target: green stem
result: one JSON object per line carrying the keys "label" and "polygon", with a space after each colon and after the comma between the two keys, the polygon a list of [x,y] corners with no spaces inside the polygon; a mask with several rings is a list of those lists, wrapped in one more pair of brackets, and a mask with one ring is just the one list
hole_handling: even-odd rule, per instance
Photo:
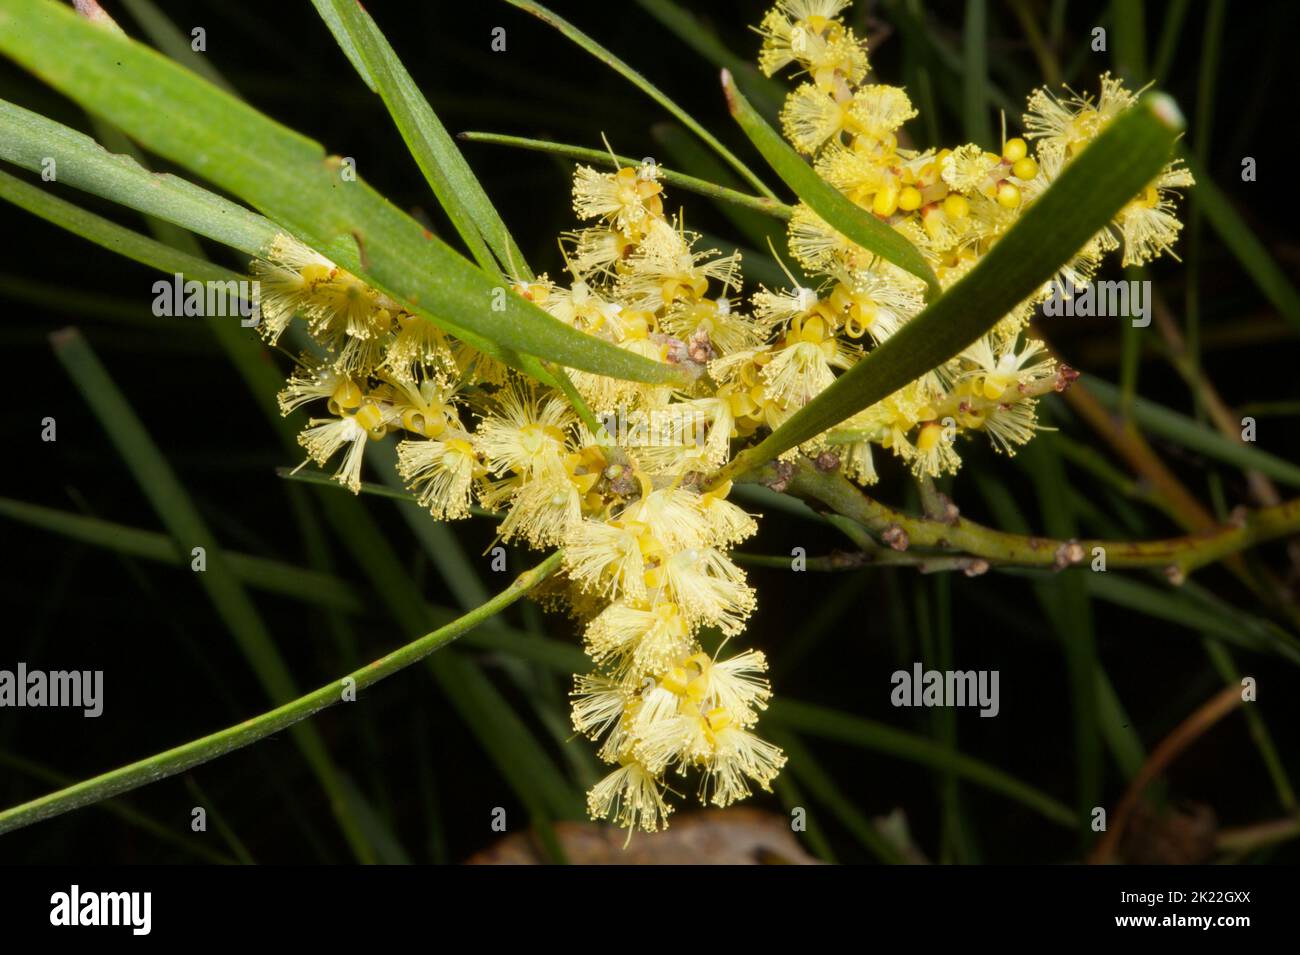
{"label": "green stem", "polygon": [[[640,166],[641,160],[585,147],[509,135],[471,131],[458,134],[458,138],[467,141],[501,145],[557,155],[610,168]],[[751,195],[686,174],[666,169],[660,165],[657,170],[664,182],[707,197],[737,205],[787,221],[793,213],[793,207],[772,198]]]}
{"label": "green stem", "polygon": [[[986,568],[988,563],[981,558],[958,556],[897,552],[877,547],[869,552],[855,552],[833,551],[827,555],[803,558],[804,570],[818,572],[839,572],[856,570],[869,566],[915,566],[923,573],[959,570],[973,576],[982,572],[981,564]],[[732,560],[741,565],[793,570],[794,557],[782,555],[766,555],[737,551],[731,554]]]}
{"label": "green stem", "polygon": [[565,368],[550,362],[543,362],[544,367],[555,379],[560,389],[579,418],[595,438],[613,443],[611,438],[586,401],[577,389]]}
{"label": "green stem", "polygon": [[1085,539],[1068,541],[1006,533],[959,517],[950,523],[907,515],[872,499],[839,472],[821,472],[807,459],[800,459],[792,473],[782,473],[776,465],[765,465],[747,479],[767,483],[785,481],[791,493],[818,501],[880,535],[889,535],[899,550],[919,546],[964,553],[1000,565],[1061,568],[1091,559],[1095,548],[1104,548],[1107,568],[1162,568],[1174,581],[1180,581],[1190,572],[1243,549],[1273,539],[1300,533],[1300,497],[1274,507],[1255,510],[1237,521],[1183,537],[1146,541]]}
{"label": "green stem", "polygon": [[863,554],[874,554],[882,549],[881,545],[857,522],[837,514],[825,514],[824,518],[826,522],[837,529],[852,541]]}
{"label": "green stem", "polygon": [[183,772],[283,730],[343,700],[346,690],[360,691],[421,660],[518,600],[559,568],[562,554],[558,551],[522,574],[507,588],[480,607],[353,672],[292,701],[236,725],[1,812],[0,834],[97,802]]}
{"label": "green stem", "polygon": [[916,477],[916,481],[924,515],[929,519],[938,520],[945,520],[951,504],[939,491],[932,477],[928,475],[921,475]]}
{"label": "green stem", "polygon": [[[99,807],[117,817],[127,824],[151,835],[166,843],[190,852],[203,861],[220,865],[235,865],[238,860],[196,839],[189,839],[177,832],[175,824],[167,824],[123,804],[108,802]],[[33,777],[47,784],[68,784],[73,778],[13,754],[0,751],[0,765],[9,770]]]}
{"label": "green stem", "polygon": [[623,449],[619,447],[604,425],[596,416],[586,401],[578,391],[564,367],[548,362],[544,362],[544,367],[552,376],[575,412],[603,450],[607,461],[616,464],[627,464],[627,456]]}

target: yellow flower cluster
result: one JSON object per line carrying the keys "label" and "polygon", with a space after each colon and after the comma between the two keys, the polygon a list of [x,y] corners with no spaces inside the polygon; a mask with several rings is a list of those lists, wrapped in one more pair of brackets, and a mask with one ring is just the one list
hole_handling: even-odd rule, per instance
{"label": "yellow flower cluster", "polygon": [[[759,65],[768,76],[793,64],[808,78],[790,94],[780,115],[787,140],[810,158],[819,174],[854,202],[894,227],[921,250],[945,289],[961,278],[1056,178],[1072,158],[1137,98],[1116,79],[1103,75],[1098,100],[1072,95],[1063,101],[1042,89],[1032,94],[1024,120],[1025,138],[1006,139],[996,154],[972,143],[949,149],[914,150],[899,145],[899,129],[917,113],[903,88],[866,82],[870,71],[865,46],[839,18],[848,0],[780,0],[758,27],[764,40]],[[1058,288],[1065,297],[1092,279],[1104,253],[1123,247],[1123,265],[1144,263],[1171,248],[1181,226],[1174,214],[1172,190],[1192,185],[1190,173],[1173,163],[1053,278],[965,352],[803,447],[808,452],[835,446],[850,473],[866,484],[875,481],[872,444],[894,451],[918,474],[953,473],[961,463],[952,441],[961,432],[985,430],[996,448],[1011,453],[1034,435],[1036,397],[1067,382],[1037,344],[1020,335],[1037,305]],[[786,331],[777,345],[753,356],[765,388],[756,396],[770,423],[778,423],[830,383],[835,372],[857,361],[863,337],[881,343],[922,308],[921,281],[848,241],[801,203],[788,225],[790,252],[818,286],[755,296],[755,311]],[[1034,156],[1025,140],[1037,141]]]}
{"label": "yellow flower cluster", "polygon": [[[786,757],[754,732],[770,694],[761,652],[707,653],[699,637],[706,630],[737,637],[755,606],[755,595],[728,552],[756,531],[756,522],[709,479],[731,457],[731,441],[777,427],[922,309],[923,283],[846,240],[802,205],[791,218],[788,245],[813,284],[755,292],[742,310],[740,257],[696,248],[699,237],[665,210],[661,170],[650,161],[605,173],[582,165],[575,172],[572,205],[586,225],[561,237],[569,281],[511,280],[512,289],[573,329],[689,372],[689,386],[652,386],[574,370],[570,393],[540,386],[437,328],[294,239],[282,235],[252,267],[262,286],[263,335],[275,343],[297,315],[318,347],[304,354],[279,399],[283,413],[321,401],[329,414],[311,419],[299,442],[320,466],[341,455],[336,479],[358,492],[365,446],[397,432],[398,473],[437,520],[465,518],[476,504],[501,516],[500,540],[563,550],[563,574],[546,585],[546,598],[563,603],[582,623],[593,672],[576,677],[572,723],[615,768],[588,794],[591,815],[652,832],[667,824],[669,778],[697,774],[700,799],[721,807],[770,785]],[[838,18],[845,0],[781,0],[763,21],[760,66],[769,73],[795,63],[809,79],[791,94],[781,116],[787,135],[830,183],[905,235],[925,254],[944,287],[968,271],[1083,146],[1134,98],[1107,76],[1099,100],[1035,93],[1024,126],[1037,151],[1013,137],[995,154],[974,145],[920,152],[899,145],[898,128],[916,113],[903,89],[867,83],[866,48]],[[952,437],[982,429],[1008,453],[1035,433],[1035,397],[1061,385],[1066,376],[1020,333],[1051,282],[963,353],[802,448],[807,453],[835,447],[847,472],[864,482],[875,481],[872,444],[894,451],[918,474],[939,475],[960,466]],[[1191,183],[1185,171],[1171,167],[1057,276],[1067,290],[1090,278],[1104,252],[1123,246],[1125,262],[1143,262],[1167,249],[1178,233],[1168,190]]]}
{"label": "yellow flower cluster", "polygon": [[760,343],[764,324],[732,311],[724,292],[739,290],[738,257],[697,251],[694,234],[664,215],[657,170],[650,165],[605,174],[583,166],[575,174],[574,207],[591,225],[564,238],[571,283],[565,288],[547,278],[515,283],[514,290],[575,328],[651,358],[695,369],[698,383],[686,392],[573,372],[573,382],[586,404],[620,421],[621,442],[592,433],[561,394],[524,381],[489,358],[448,337],[295,240],[283,235],[252,269],[262,281],[263,334],[275,342],[297,314],[320,347],[319,354],[304,355],[279,400],[285,413],[313,401],[325,401],[329,417],[311,419],[299,442],[319,465],[342,453],[337,479],[356,492],[366,443],[401,431],[397,452],[399,474],[437,520],[467,517],[474,502],[501,515],[499,539],[564,550],[563,580],[549,591],[585,623],[585,644],[596,670],[577,678],[572,717],[577,731],[602,741],[599,754],[616,768],[589,793],[592,816],[653,832],[667,823],[666,775],[698,771],[700,799],[721,807],[769,785],[785,760],[781,751],[752,732],[769,695],[763,654],[751,650],[726,658],[706,653],[697,637],[704,627],[735,637],[756,604],[753,592],[726,552],[757,529],[752,517],[726,499],[729,487],[702,490],[703,477],[725,463],[737,422],[730,390],[712,388],[703,375],[708,361]]}

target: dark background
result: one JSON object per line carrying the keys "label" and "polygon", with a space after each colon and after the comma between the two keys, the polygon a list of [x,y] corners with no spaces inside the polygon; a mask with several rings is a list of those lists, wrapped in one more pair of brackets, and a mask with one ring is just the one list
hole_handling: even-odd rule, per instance
{"label": "dark background", "polygon": [[[307,555],[275,467],[292,464],[201,321],[151,318],[153,273],[6,205],[0,287],[6,399],[0,407],[0,495],[157,530],[154,512],[48,347],[47,334],[68,324],[82,329],[226,547],[296,563]],[[0,710],[0,805],[14,805],[54,787],[11,763],[14,756],[78,780],[220,728],[268,708],[266,697],[189,571],[129,559],[0,518],[4,560],[0,583],[0,667],[104,669],[106,712],[94,721],[66,711]],[[889,673],[931,653],[947,605],[956,667],[1000,670],[1003,713],[993,720],[957,713],[959,748],[1074,805],[1076,787],[1067,660],[1043,607],[1064,600],[1059,579],[995,573],[979,578],[922,578],[908,570],[868,570],[833,578],[754,569],[761,605],[743,639],[777,661],[776,694],[825,705],[925,735],[935,731],[935,713],[889,706]],[[367,5],[449,129],[506,132],[599,148],[602,132],[619,154],[662,156],[652,127],[671,118],[625,81],[531,17],[504,4],[374,1]],[[526,812],[424,672],[414,668],[368,691],[356,710],[340,706],[315,719],[337,762],[369,797],[412,861],[458,861],[492,843],[491,806],[524,820]],[[357,161],[360,174],[402,207],[419,211],[451,242],[453,235],[377,98],[365,89],[308,3],[195,2],[162,4],[177,25],[206,27],[210,59],[256,107]],[[1222,36],[1208,162],[1216,180],[1286,272],[1298,272],[1289,136],[1295,105],[1289,49],[1298,24],[1293,3],[1231,5]],[[320,789],[285,734],[116,800],[186,838],[192,805],[214,808],[260,863],[348,859]],[[1080,838],[1002,796],[963,783],[960,840],[943,825],[937,773],[881,753],[807,739],[849,803],[870,817],[903,807],[917,844],[928,856],[1008,863],[1077,860]],[[1295,400],[1296,339],[1211,230],[1202,227],[1196,260],[1207,372],[1232,405]],[[1194,631],[1094,599],[1086,604],[1099,656],[1148,751],[1221,686]],[[556,2],[554,8],[610,47],[761,170],[727,117],[715,70],[636,5]],[[464,151],[536,269],[560,274],[556,234],[572,227],[567,161],[472,143]],[[1223,825],[1242,826],[1284,815],[1240,714],[1200,739],[1169,772],[1168,798],[1210,806]],[[320,614],[286,599],[257,595],[257,603],[301,687],[310,689],[407,640],[376,600],[342,638]],[[186,849],[96,806],[0,838],[0,862],[195,862]],[[1045,527],[1033,448],[1012,462],[977,443],[964,447],[965,467],[949,490],[968,516],[994,522],[975,474],[1010,492],[1033,528]],[[1285,764],[1297,769],[1297,671],[1277,657],[1234,651],[1243,670],[1259,677],[1260,707]],[[1018,104],[1041,78],[1011,4],[991,3],[989,61],[995,78]],[[1066,360],[1111,382],[1118,378],[1119,332],[1115,322],[1078,320],[1048,330]],[[1066,466],[1067,487],[1136,537],[1179,533],[1156,513],[1125,502],[1081,470]],[[1090,91],[1113,57],[1085,52],[1091,27],[1108,22],[1107,5],[1070,2],[1061,61],[1078,60],[1077,88]],[[821,554],[846,544],[827,528],[770,511],[752,552]],[[1241,474],[1154,439],[1157,448],[1203,501],[1218,487],[1228,507],[1248,501]],[[1193,3],[1165,87],[1196,117],[1205,10]],[[435,603],[455,602],[388,501],[364,502]],[[763,3],[695,4],[734,52],[756,56]],[[85,115],[7,63],[0,63],[0,96],[85,129]],[[890,4],[869,4],[878,81],[903,84],[905,53]],[[1140,393],[1186,414],[1193,409],[1187,388],[1152,348],[1144,349]],[[1295,417],[1260,417],[1259,446],[1290,461],[1300,459]],[[841,861],[868,860],[839,817],[814,799],[810,809]],[[960,51],[963,3],[926,4],[925,30]],[[730,226],[705,199],[669,189],[669,206],[686,205],[693,228],[726,236]],[[1206,569],[1196,580],[1249,613],[1267,615],[1221,568]],[[496,657],[476,654],[520,715],[536,727],[536,711]],[[1181,317],[1190,273],[1168,259],[1153,270],[1162,294]],[[880,499],[898,506],[913,503],[907,476],[882,454]],[[467,554],[481,554],[493,535],[486,521],[458,525]],[[1051,413],[1066,435],[1108,451],[1055,400]],[[938,119],[943,145],[963,142],[959,112],[944,104]],[[364,589],[364,578],[333,540],[326,539],[337,572]],[[1125,783],[1107,756],[1101,790],[1112,808]],[[64,191],[71,198],[136,228],[132,214]],[[573,625],[558,615],[544,618],[550,636],[576,642]],[[1259,182],[1242,184],[1237,171],[1243,155],[1258,159]],[[1169,5],[1151,3],[1147,13],[1150,48]],[[58,443],[39,441],[42,417],[58,419]],[[1266,564],[1286,573],[1282,548],[1261,549]],[[1254,860],[1295,861],[1293,842]],[[507,52],[489,51],[494,26],[506,27]],[[227,249],[207,245],[215,260],[239,267]],[[764,795],[752,803],[781,812],[779,799]],[[498,587],[483,557],[478,568],[489,589]],[[924,146],[925,126],[912,122],[913,140]],[[136,37],[130,17],[106,3]]]}

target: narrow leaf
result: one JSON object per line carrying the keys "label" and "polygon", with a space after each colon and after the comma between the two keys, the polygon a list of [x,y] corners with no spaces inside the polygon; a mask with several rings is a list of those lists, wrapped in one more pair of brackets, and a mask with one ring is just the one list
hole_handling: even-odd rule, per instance
{"label": "narrow leaf", "polygon": [[558,30],[579,46],[626,78],[659,104],[704,141],[745,178],[748,183],[765,196],[775,198],[770,189],[741,161],[704,127],[639,73],[579,29],[543,6],[531,0],[506,0],[510,4],[535,16]]}
{"label": "narrow leaf", "polygon": [[111,121],[146,148],[185,167],[247,201],[313,247],[447,331],[477,346],[486,341],[518,354],[535,356],[607,376],[657,383],[682,383],[682,370],[634,354],[561,323],[519,295],[505,294],[501,279],[474,266],[367,185],[341,157],[327,157],[319,144],[285,127],[148,48],[88,24],[68,10],[42,0],[12,0],[0,9],[0,51],[91,111]]}
{"label": "narrow leaf", "polygon": [[[496,144],[558,155],[608,168],[638,166],[641,160],[585,147],[509,135],[473,131],[460,133],[458,137],[466,141]],[[667,184],[725,202],[740,206],[780,219],[789,219],[793,211],[791,207],[775,199],[750,195],[722,185],[660,166],[658,168],[659,177]]]}
{"label": "narrow leaf", "polygon": [[373,92],[379,92],[376,82],[352,35],[344,25],[341,14],[329,0],[312,0],[319,14],[333,34],[341,49],[367,87]]}
{"label": "narrow leaf", "polygon": [[85,134],[0,99],[0,158],[33,172],[44,172],[46,161],[53,160],[57,183],[70,186],[185,228],[253,256],[270,244],[278,229],[271,221],[211,192],[173,175],[151,173],[129,156],[112,154]]}
{"label": "narrow leaf", "polygon": [[776,117],[789,91],[780,81],[766,76],[748,59],[731,51],[718,37],[715,32],[694,13],[671,0],[637,0],[638,4],[683,42],[719,69],[727,69],[743,80],[766,116]]}
{"label": "narrow leaf", "polygon": [[200,281],[239,281],[243,276],[208,261],[178,250],[83,209],[46,191],[0,171],[0,197],[44,219],[122,256],[171,274],[178,273]]}
{"label": "narrow leaf", "polygon": [[993,144],[988,108],[988,8],[986,0],[966,0],[965,19],[963,25],[963,120],[966,139],[989,149]]}
{"label": "narrow leaf", "polygon": [[[312,0],[342,46],[350,43],[359,55],[417,164],[455,227],[481,267],[488,271],[498,268],[514,277],[529,278],[533,277],[516,242],[451,137],[367,11],[354,0]],[[327,8],[334,16],[326,16]]]}
{"label": "narrow leaf", "polygon": [[[0,834],[94,803],[180,773],[291,727],[324,709],[341,702],[342,677],[281,706],[217,732],[4,811],[0,813]],[[516,601],[560,566],[558,552],[521,576],[487,604],[441,628],[419,638],[346,676],[359,692],[422,659],[452,641],[484,619]]]}
{"label": "narrow leaf", "polygon": [[722,81],[732,115],[773,169],[804,203],[831,226],[855,243],[923,280],[927,285],[932,299],[941,293],[937,279],[920,251],[900,233],[868,211],[858,206],[819,176],[815,171],[757,112],[735,86],[730,73],[723,70]]}
{"label": "narrow leaf", "polygon": [[1112,0],[1110,5],[1114,35],[1114,54],[1118,72],[1135,85],[1140,86],[1147,78],[1145,13],[1144,4],[1130,2],[1126,0]]}

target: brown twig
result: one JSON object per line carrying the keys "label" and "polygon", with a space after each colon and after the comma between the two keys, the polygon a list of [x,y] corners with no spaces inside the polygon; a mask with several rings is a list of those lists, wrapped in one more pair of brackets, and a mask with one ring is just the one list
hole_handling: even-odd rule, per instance
{"label": "brown twig", "polygon": [[1111,862],[1128,821],[1146,788],[1189,746],[1210,728],[1242,703],[1241,686],[1230,685],[1195,711],[1161,742],[1151,754],[1133,779],[1111,818],[1105,834],[1095,847],[1088,861],[1092,864],[1104,864]]}

